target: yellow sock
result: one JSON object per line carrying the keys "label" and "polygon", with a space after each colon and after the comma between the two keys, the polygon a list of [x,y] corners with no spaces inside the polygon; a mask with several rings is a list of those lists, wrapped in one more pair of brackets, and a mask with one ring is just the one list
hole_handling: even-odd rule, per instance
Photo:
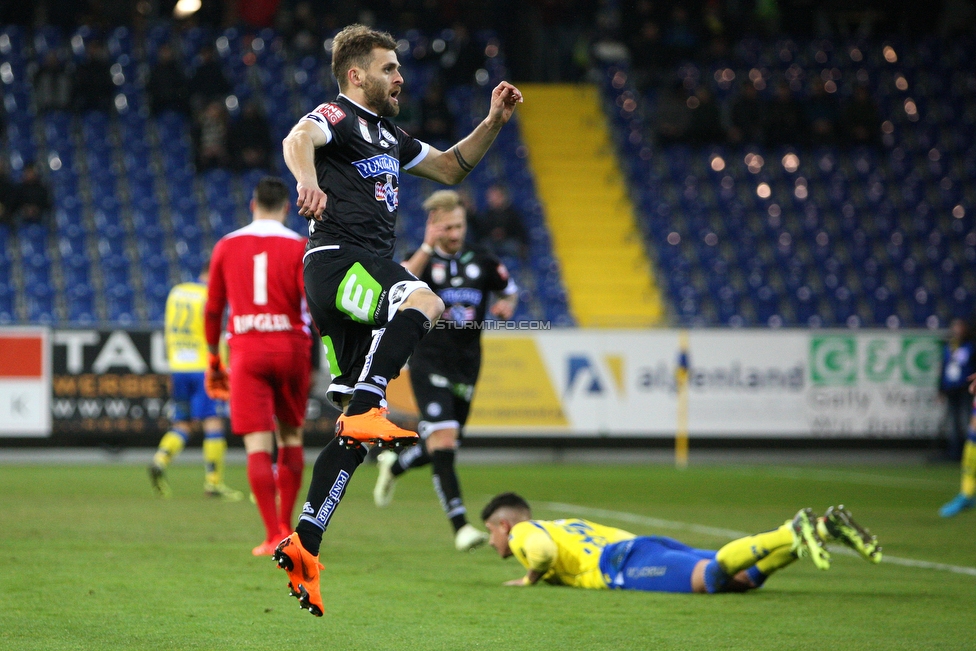
{"label": "yellow sock", "polygon": [[973,497],[976,493],[976,443],[972,440],[967,440],[965,444],[962,463],[961,493],[967,497]]}
{"label": "yellow sock", "polygon": [[787,566],[797,560],[797,556],[792,552],[792,545],[788,546],[783,546],[776,549],[767,556],[756,563],[757,569],[767,577],[774,572]]}
{"label": "yellow sock", "polygon": [[227,445],[222,433],[217,436],[206,435],[203,444],[203,455],[205,463],[205,484],[216,486],[223,483],[224,469]]}
{"label": "yellow sock", "polygon": [[187,440],[187,435],[175,429],[166,433],[161,439],[156,453],[153,458],[153,463],[159,467],[166,469],[170,462],[177,457],[184,448]]}
{"label": "yellow sock", "polygon": [[774,551],[782,547],[792,548],[794,538],[791,523],[786,523],[775,530],[745,537],[731,542],[722,547],[718,552],[716,558],[722,569],[729,576],[734,576],[737,572],[757,564],[761,560],[766,558]]}

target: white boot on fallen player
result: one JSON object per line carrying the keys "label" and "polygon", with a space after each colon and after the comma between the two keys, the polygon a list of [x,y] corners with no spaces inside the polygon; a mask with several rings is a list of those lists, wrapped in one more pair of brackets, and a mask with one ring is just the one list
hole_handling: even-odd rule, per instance
{"label": "white boot on fallen player", "polygon": [[393,496],[395,490],[396,478],[392,473],[391,469],[393,465],[398,459],[398,454],[390,450],[386,450],[377,456],[377,463],[379,470],[377,481],[373,491],[374,501],[377,507],[383,508],[387,506],[392,502]]}
{"label": "white boot on fallen player", "polygon": [[477,529],[470,524],[465,524],[456,532],[455,539],[455,546],[458,551],[469,551],[481,546],[488,542],[489,537],[487,533]]}

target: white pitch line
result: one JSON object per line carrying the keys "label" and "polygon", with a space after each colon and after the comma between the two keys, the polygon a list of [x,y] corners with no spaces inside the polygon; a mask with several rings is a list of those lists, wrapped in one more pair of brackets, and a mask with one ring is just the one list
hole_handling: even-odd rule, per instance
{"label": "white pitch line", "polygon": [[[596,518],[608,518],[657,528],[692,532],[717,538],[732,539],[741,538],[752,534],[746,532],[651,517],[632,513],[554,502],[539,503],[541,508],[563,513]],[[936,570],[972,576],[976,576],[976,567],[962,566],[884,555],[881,562],[902,566]],[[846,548],[836,548],[830,553],[858,557],[858,553]]]}

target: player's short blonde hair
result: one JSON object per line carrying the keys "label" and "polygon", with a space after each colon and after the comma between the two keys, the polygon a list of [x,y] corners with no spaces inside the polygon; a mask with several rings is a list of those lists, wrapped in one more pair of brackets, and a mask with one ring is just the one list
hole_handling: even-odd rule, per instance
{"label": "player's short blonde hair", "polygon": [[452,190],[440,190],[433,193],[423,202],[422,207],[426,212],[439,211],[449,212],[454,210],[459,207],[463,207],[459,193]]}
{"label": "player's short blonde hair", "polygon": [[354,24],[343,29],[333,38],[332,53],[332,70],[341,90],[345,90],[348,84],[347,73],[352,67],[357,66],[363,69],[368,69],[373,59],[373,49],[379,48],[396,51],[397,42],[389,33],[377,31],[360,24]]}

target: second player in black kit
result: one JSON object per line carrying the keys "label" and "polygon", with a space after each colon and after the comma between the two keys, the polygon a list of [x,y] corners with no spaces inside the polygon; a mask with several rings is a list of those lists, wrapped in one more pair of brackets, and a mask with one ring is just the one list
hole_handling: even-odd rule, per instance
{"label": "second player in black kit", "polygon": [[373,494],[377,506],[387,506],[392,499],[395,478],[407,470],[432,463],[434,489],[455,532],[455,545],[458,550],[466,551],[486,542],[486,534],[469,525],[455,469],[455,451],[468,416],[481,365],[481,335],[488,310],[501,319],[511,318],[516,304],[518,289],[504,265],[495,256],[465,247],[466,217],[458,193],[446,190],[433,193],[423,204],[429,215],[424,244],[402,264],[429,286],[445,303],[445,311],[433,329],[418,345],[410,361],[410,380],[421,415],[419,431],[424,443],[406,450],[399,454],[383,453],[378,460],[380,472]]}
{"label": "second player in black kit", "polygon": [[399,174],[405,171],[444,184],[458,184],[481,159],[522,98],[517,88],[503,81],[492,91],[488,115],[470,134],[445,153],[408,136],[389,121],[399,113],[399,94],[403,82],[393,36],[354,24],[340,31],[332,40],[332,68],[341,94],[336,100],[322,105],[298,122],[283,141],[284,160],[297,181],[299,214],[310,220],[310,240],[305,257],[304,280],[310,314],[323,338],[332,379],[328,394],[345,410],[336,421],[337,437],[326,446],[315,462],[306,501],[296,531],[278,544],[273,557],[288,574],[291,592],[313,616],[325,613],[319,583],[319,549],[323,535],[354,473],[365,457],[366,444],[393,445],[417,442],[417,434],[399,428],[386,418],[385,399],[388,382],[397,376],[416,346],[444,311],[444,302],[421,281],[393,261],[394,230],[399,202]]}

